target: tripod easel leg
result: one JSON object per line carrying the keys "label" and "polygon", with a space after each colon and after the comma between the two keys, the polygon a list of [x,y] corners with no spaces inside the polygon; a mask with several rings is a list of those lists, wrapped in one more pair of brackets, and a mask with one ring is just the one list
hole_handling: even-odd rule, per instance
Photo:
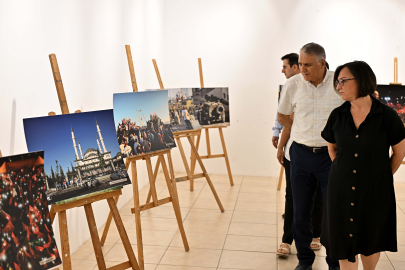
{"label": "tripod easel leg", "polygon": [[231,186],[234,186],[233,178],[232,175],[229,161],[227,152],[224,138],[222,129],[220,126],[219,131],[220,137],[224,155],[227,168],[229,178]]}
{"label": "tripod easel leg", "polygon": [[214,196],[221,211],[222,212],[224,212],[224,209],[220,200],[218,196],[210,178],[199,155],[198,156],[198,152],[192,141],[190,137],[188,137],[191,147],[195,154],[196,158],[197,159],[205,177],[209,185]]}
{"label": "tripod easel leg", "polygon": [[84,205],[84,207],[87,219],[90,232],[92,240],[92,242],[95,254],[98,267],[98,269],[102,270],[106,270],[107,269],[102,251],[99,237],[96,224],[92,207],[91,203]]}
{"label": "tripod easel leg", "polygon": [[[105,225],[101,239],[101,246],[104,246],[106,239],[111,223],[113,216],[111,210],[110,212]],[[120,196],[116,196],[114,199],[115,203],[117,204],[119,197]]]}
{"label": "tripod easel leg", "polygon": [[138,263],[135,256],[129,240],[121,218],[119,214],[115,199],[111,198],[107,199],[110,209],[120,235],[123,244],[128,258],[129,258],[129,263],[133,270],[140,270]]}
{"label": "tripod easel leg", "polygon": [[177,190],[175,180],[170,177],[165,160],[162,156],[162,166],[165,177],[167,184],[170,196],[172,200],[172,203],[175,214],[179,228],[185,250],[185,251],[189,251],[189,247],[188,243],[183,224],[180,207],[178,195],[174,190]]}
{"label": "tripod easel leg", "polygon": [[137,240],[138,256],[140,270],[144,270],[144,265],[143,244],[142,237],[141,220],[140,211],[139,196],[138,183],[137,174],[136,161],[133,161],[132,163],[131,161],[132,181],[133,190],[134,210],[135,217],[136,233]]}
{"label": "tripod easel leg", "polygon": [[[194,175],[196,162],[196,158],[193,150],[191,148],[191,171],[192,175]],[[197,137],[197,141],[195,145],[197,150],[198,151],[200,143],[201,135],[201,129],[199,133],[196,137]],[[194,135],[193,137],[193,144],[194,142]]]}
{"label": "tripod easel leg", "polygon": [[150,190],[154,206],[158,206],[158,201],[156,189],[155,184],[155,180],[153,176],[153,173],[151,161],[150,157],[148,157],[145,159],[147,167],[148,175],[150,186]]}
{"label": "tripod easel leg", "polygon": [[281,166],[279,177],[277,189],[279,192],[281,188],[282,181],[284,170],[284,166]]}
{"label": "tripod easel leg", "polygon": [[[193,186],[194,186],[193,182],[194,180],[189,168],[186,156],[185,155],[184,149],[181,142],[181,139],[177,137],[176,139],[177,145],[179,148],[186,171],[188,178],[189,179],[191,183],[190,186],[190,190],[193,191]],[[190,138],[189,138],[190,141],[192,145],[192,142]]]}
{"label": "tripod easel leg", "polygon": [[[161,155],[159,155],[157,162],[155,166],[155,168],[153,176],[153,183],[157,182],[156,181],[159,168],[161,161]],[[152,192],[150,188],[148,194],[147,198],[146,203],[149,203],[151,198]]]}
{"label": "tripod easel leg", "polygon": [[66,270],[72,270],[69,241],[68,232],[66,213],[66,210],[64,210],[59,212],[59,225],[60,235],[62,250],[61,256],[63,261],[63,269]]}

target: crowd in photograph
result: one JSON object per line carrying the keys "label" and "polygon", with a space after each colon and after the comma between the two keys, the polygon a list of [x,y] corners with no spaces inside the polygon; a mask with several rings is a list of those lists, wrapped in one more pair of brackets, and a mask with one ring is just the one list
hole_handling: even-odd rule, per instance
{"label": "crowd in photograph", "polygon": [[[386,105],[394,110],[405,124],[405,103],[401,105],[397,99],[396,104],[394,104],[391,100],[391,98],[387,98],[389,99],[384,99],[386,102],[385,106]],[[381,101],[379,98],[380,96],[378,91],[374,91],[374,92],[373,96],[378,100],[381,102]]]}
{"label": "crowd in photograph", "polygon": [[43,165],[29,167],[25,167],[5,173],[0,173],[0,191],[2,195],[0,198],[0,223],[5,225],[2,229],[3,236],[2,249],[0,249],[0,269],[24,269],[28,258],[31,264],[32,269],[46,269],[38,263],[44,258],[56,258],[58,253],[53,238],[51,225],[45,193],[46,189]]}
{"label": "crowd in photograph", "polygon": [[140,126],[135,122],[128,118],[124,118],[117,126],[117,136],[121,152],[124,157],[139,155],[159,150],[170,148],[175,146],[174,137],[173,137],[171,125],[164,124],[156,114],[150,115],[150,119],[146,121],[146,126]]}
{"label": "crowd in photograph", "polygon": [[[170,112],[170,117],[172,126],[173,125],[186,125],[189,129],[193,129],[193,127],[191,123],[191,121],[195,121],[195,115],[194,117],[195,111],[195,106],[189,106],[188,109],[186,105],[181,105],[181,103],[173,103],[175,104],[171,104],[169,108]],[[183,121],[180,120],[182,119]]]}

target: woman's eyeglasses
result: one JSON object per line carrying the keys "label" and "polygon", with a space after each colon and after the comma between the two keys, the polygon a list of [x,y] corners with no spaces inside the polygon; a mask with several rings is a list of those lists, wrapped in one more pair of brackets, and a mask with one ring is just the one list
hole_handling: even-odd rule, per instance
{"label": "woman's eyeglasses", "polygon": [[350,80],[354,80],[357,78],[353,78],[349,79],[340,79],[335,81],[335,84],[337,87],[338,83],[341,87],[343,87],[345,82]]}

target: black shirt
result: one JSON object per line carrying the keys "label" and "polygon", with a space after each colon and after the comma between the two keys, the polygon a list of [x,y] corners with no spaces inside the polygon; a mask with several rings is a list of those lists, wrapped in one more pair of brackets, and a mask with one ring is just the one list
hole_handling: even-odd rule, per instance
{"label": "black shirt", "polygon": [[347,101],[339,107],[333,110],[321,135],[328,143],[336,143],[338,151],[336,157],[332,163],[330,171],[321,241],[329,251],[330,257],[337,260],[349,259],[353,263],[357,254],[368,256],[381,251],[397,251],[396,226],[396,206],[389,150],[390,146],[398,144],[405,138],[405,130],[402,122],[394,110],[382,104],[372,97],[372,107],[364,121],[357,130],[350,111],[351,103]]}

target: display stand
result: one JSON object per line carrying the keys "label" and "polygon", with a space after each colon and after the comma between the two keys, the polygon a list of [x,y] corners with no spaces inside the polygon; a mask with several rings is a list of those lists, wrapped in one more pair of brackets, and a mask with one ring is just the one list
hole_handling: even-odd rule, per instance
{"label": "display stand", "polygon": [[396,56],[394,59],[394,82],[388,83],[391,85],[402,85],[402,83],[399,83],[398,80],[398,59]]}
{"label": "display stand", "polygon": [[[152,153],[126,158],[125,167],[126,165],[127,171],[131,166],[133,192],[134,208],[131,208],[131,212],[135,215],[136,235],[137,239],[139,265],[141,270],[144,270],[144,264],[143,243],[142,236],[141,217],[140,212],[152,208],[171,202],[173,207],[185,250],[185,251],[189,251],[189,247],[184,228],[181,215],[177,192],[176,181],[174,181],[174,174],[171,156],[171,149],[167,149]],[[136,161],[145,159],[146,163],[150,187],[150,193],[153,199],[153,202],[140,205]],[[157,196],[155,184],[158,170],[158,165],[155,169],[155,174],[152,169],[151,157],[158,157],[158,164],[162,165],[163,170],[169,192],[169,197],[159,200]],[[130,45],[125,45],[132,86],[134,92],[138,92]],[[112,214],[110,211],[103,233],[101,240],[101,245],[104,245],[108,233],[112,218]],[[170,172],[170,176],[167,167],[164,155],[167,155]],[[118,201],[118,196],[115,200]]]}
{"label": "display stand", "polygon": [[[190,180],[190,190],[193,191],[194,187],[194,179],[205,178],[210,188],[221,211],[224,212],[224,209],[215,189],[211,180],[208,174],[195,146],[192,137],[201,135],[201,130],[187,130],[185,131],[181,131],[173,132],[174,138],[176,139],[177,145],[179,149],[187,175],[182,177],[175,178],[176,182],[186,181]],[[180,138],[187,138],[190,144],[193,158],[198,161],[203,173],[199,174],[195,174],[189,167],[182,143]],[[156,60],[152,58],[152,60],[160,87],[162,91],[164,88],[163,84],[157,64]],[[147,204],[150,200],[152,190],[150,189],[147,199]],[[156,174],[160,164],[159,159],[156,166],[155,174]]]}
{"label": "display stand", "polygon": [[[227,127],[227,125],[222,125],[218,124],[213,126],[203,126],[206,135],[207,155],[199,157],[202,159],[225,158],[225,161],[230,182],[230,186],[234,186],[233,178],[231,170],[228,156],[222,129]],[[210,142],[209,129],[218,129],[221,141],[222,146],[223,154],[211,155],[211,146]],[[204,88],[204,84],[202,66],[201,58],[198,58],[200,81],[201,88]],[[195,167],[196,161],[192,151],[191,156],[191,173],[194,174]],[[200,141],[201,133],[197,135],[196,146],[198,152]],[[192,140],[194,144],[194,135]]]}
{"label": "display stand", "polygon": [[[107,270],[102,250],[92,207],[92,203],[106,199],[109,206],[125,249],[129,261],[107,268],[111,270],[118,270],[130,268],[134,270],[138,270],[140,269],[119,213],[114,198],[118,198],[121,193],[121,189],[109,192],[97,195],[89,196],[85,198],[62,204],[56,205],[52,205],[50,211],[51,221],[53,222],[56,214],[58,213],[61,244],[62,251],[60,252],[63,262],[63,269],[68,270],[72,269],[66,213],[67,210],[77,207],[84,207],[97,263],[98,269]],[[61,108],[62,114],[69,114],[69,110],[67,104],[57,60],[55,54],[51,54],[49,57],[60,104]],[[55,115],[55,112],[51,112],[47,115]]]}

